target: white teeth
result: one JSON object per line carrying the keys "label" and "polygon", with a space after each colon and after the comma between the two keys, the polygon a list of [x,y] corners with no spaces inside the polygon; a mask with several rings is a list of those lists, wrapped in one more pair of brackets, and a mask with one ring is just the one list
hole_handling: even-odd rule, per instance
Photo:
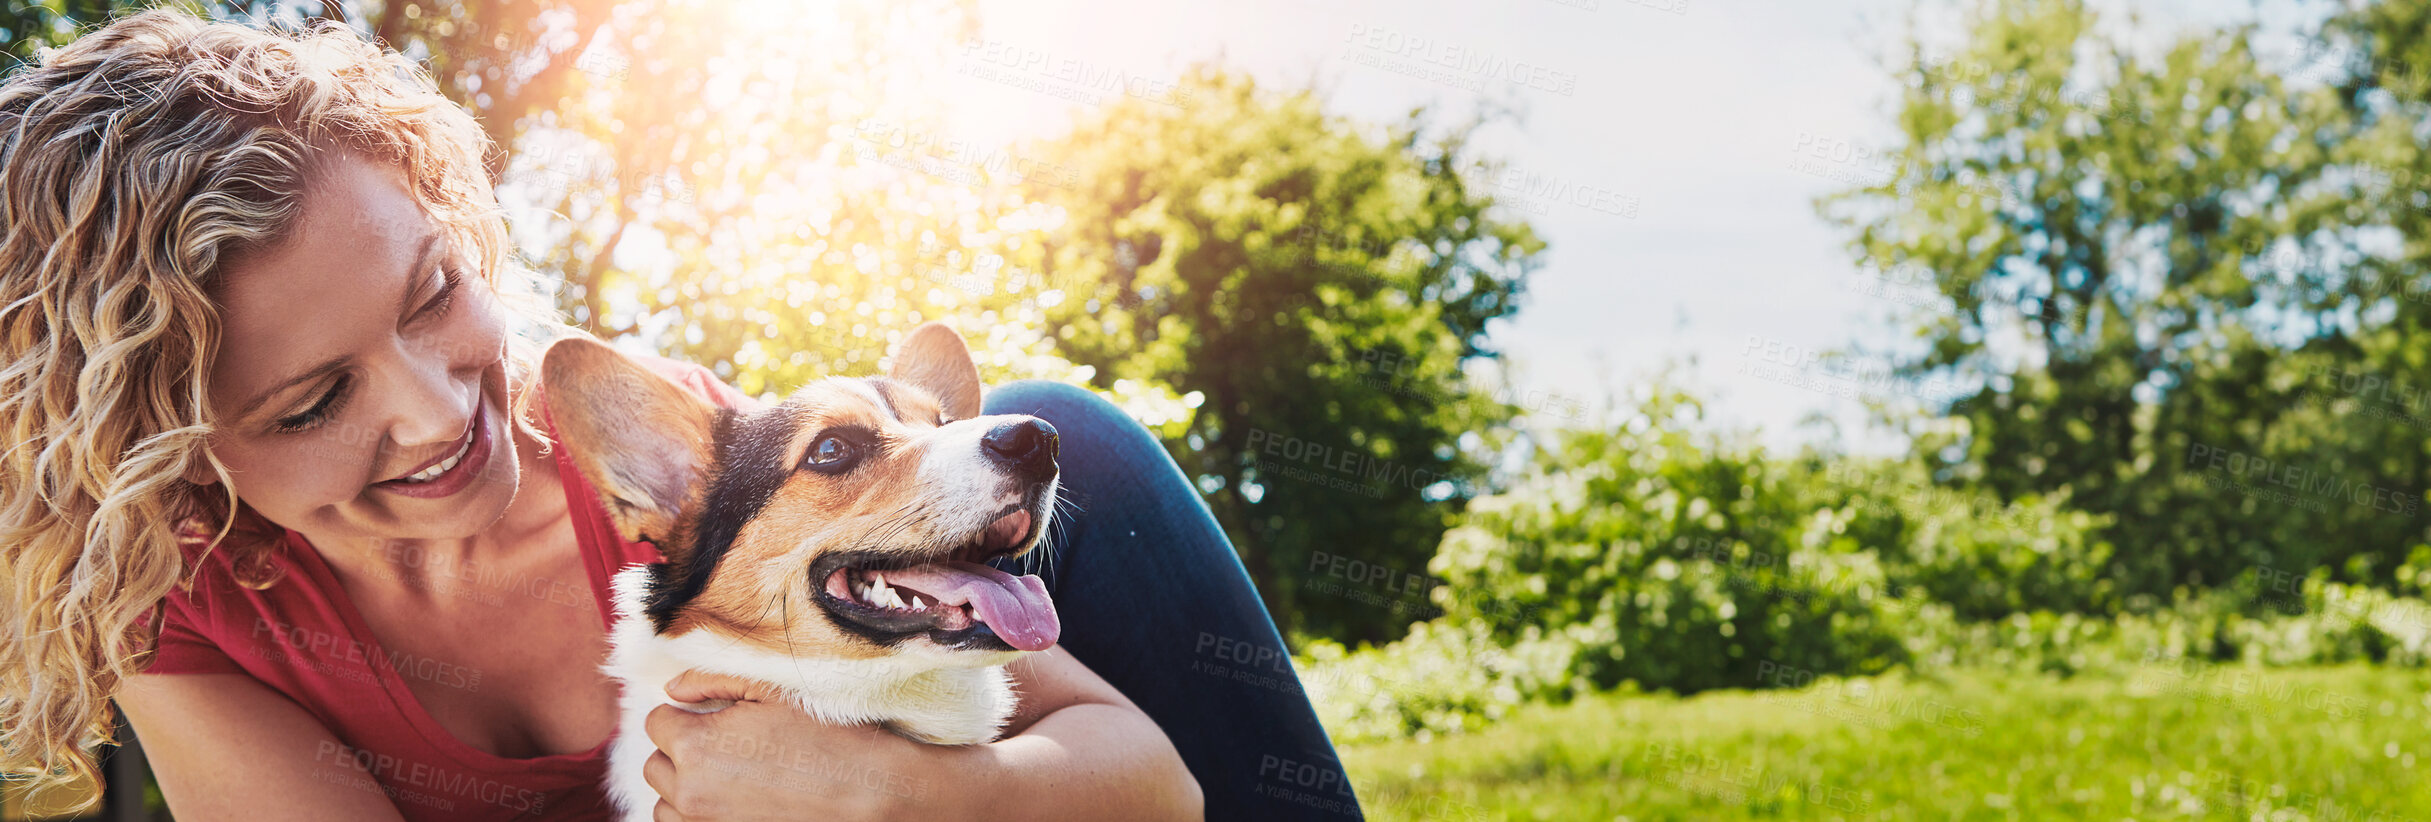
{"label": "white teeth", "polygon": [[400,482],[415,483],[425,482],[435,479],[460,463],[469,450],[472,443],[471,437],[467,439],[456,453],[424,470],[415,474],[402,478]]}
{"label": "white teeth", "polygon": [[886,585],[881,575],[872,572],[867,582],[863,598],[868,604],[881,607],[900,607],[901,603],[893,589]]}
{"label": "white teeth", "polygon": [[907,593],[886,584],[881,574],[873,572],[855,584],[853,590],[858,599],[864,604],[876,607],[903,610],[924,610],[929,607],[928,600],[923,599],[918,593]]}

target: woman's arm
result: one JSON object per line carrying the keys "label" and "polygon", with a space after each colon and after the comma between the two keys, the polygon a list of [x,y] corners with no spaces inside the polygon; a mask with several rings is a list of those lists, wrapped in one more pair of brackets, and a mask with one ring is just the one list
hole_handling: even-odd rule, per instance
{"label": "woman's arm", "polygon": [[993,778],[993,784],[972,786],[971,796],[999,820],[1120,819],[1200,819],[1203,796],[1165,733],[1127,698],[1063,649],[1057,647],[1026,656],[1009,667],[1023,701],[1008,726],[1006,738],[983,748],[988,754],[980,775]]}
{"label": "woman's arm", "polygon": [[129,677],[116,700],[138,735],[172,813],[180,820],[247,822],[311,822],[319,820],[403,820],[400,814],[374,779],[355,765],[355,759],[323,724],[289,699],[243,674],[154,674]]}
{"label": "woman's arm", "polygon": [[714,699],[739,700],[723,711],[699,715],[664,705],[649,716],[646,730],[661,750],[644,770],[663,798],[662,819],[799,819],[802,811],[818,807],[824,820],[897,819],[908,813],[924,819],[1148,820],[1201,818],[1200,788],[1161,729],[1122,694],[1060,648],[1051,648],[1010,665],[1021,702],[1004,739],[992,744],[959,748],[921,745],[872,728],[828,726],[788,706],[764,700],[771,696],[743,679],[687,673],[666,688],[673,699],[688,703]]}

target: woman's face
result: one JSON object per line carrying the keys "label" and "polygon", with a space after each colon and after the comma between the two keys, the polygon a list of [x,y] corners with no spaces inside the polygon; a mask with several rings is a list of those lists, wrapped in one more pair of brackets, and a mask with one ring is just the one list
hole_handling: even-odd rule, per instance
{"label": "woman's face", "polygon": [[216,423],[210,447],[230,471],[236,495],[272,521],[319,538],[447,539],[471,536],[501,517],[514,496],[520,472],[507,415],[504,327],[494,295],[472,268],[471,249],[456,248],[409,195],[401,168],[342,153],[305,196],[302,218],[286,242],[227,263],[213,293],[222,309],[223,338],[210,376]]}

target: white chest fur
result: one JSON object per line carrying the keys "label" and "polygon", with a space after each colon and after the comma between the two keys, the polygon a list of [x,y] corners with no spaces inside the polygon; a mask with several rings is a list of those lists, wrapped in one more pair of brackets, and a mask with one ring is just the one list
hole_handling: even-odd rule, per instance
{"label": "white chest fur", "polygon": [[914,741],[948,745],[980,744],[994,740],[1017,701],[1001,663],[1021,655],[1015,651],[996,654],[911,649],[878,659],[850,660],[771,654],[699,630],[673,639],[657,635],[642,608],[652,569],[639,565],[620,572],[613,581],[617,620],[611,631],[611,655],[603,670],[623,684],[618,732],[609,749],[608,793],[627,820],[650,820],[658,795],[643,779],[643,766],[656,748],[643,729],[648,712],[668,703],[697,713],[726,707],[723,703],[678,704],[666,697],[664,686],[686,670],[725,674],[773,685],[801,711],[832,724],[877,724]]}

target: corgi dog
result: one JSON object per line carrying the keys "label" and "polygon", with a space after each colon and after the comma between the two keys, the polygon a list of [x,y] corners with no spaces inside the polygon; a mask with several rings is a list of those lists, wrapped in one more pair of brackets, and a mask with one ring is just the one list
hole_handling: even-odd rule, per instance
{"label": "corgi dog", "polygon": [[[1021,415],[981,416],[978,374],[959,335],[934,322],[917,329],[898,346],[888,378],[825,378],[760,411],[723,410],[593,339],[560,340],[543,357],[542,384],[560,441],[624,538],[654,542],[666,561],[623,569],[613,579],[615,621],[606,672],[622,683],[619,726],[609,754],[608,792],[626,819],[649,819],[659,796],[643,779],[644,763],[656,750],[643,729],[646,714],[669,700],[664,685],[689,669],[730,675],[770,685],[802,711],[833,724],[875,724],[914,741],[946,746],[992,742],[1016,705],[1005,664],[1056,643],[1061,623],[1039,577],[1009,575],[982,563],[1025,554],[1041,543],[1058,490],[1057,432],[1043,420]],[[678,705],[707,712],[725,704]]]}

